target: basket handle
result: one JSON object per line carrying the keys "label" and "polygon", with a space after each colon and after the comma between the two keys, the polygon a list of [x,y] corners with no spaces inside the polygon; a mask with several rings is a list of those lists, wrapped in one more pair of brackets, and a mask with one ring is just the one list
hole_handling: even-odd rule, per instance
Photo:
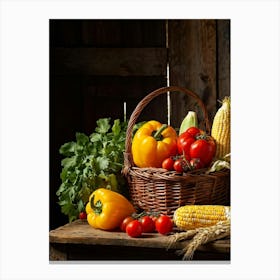
{"label": "basket handle", "polygon": [[125,146],[125,160],[124,165],[130,165],[131,167],[131,150],[132,136],[133,128],[139,116],[142,111],[149,103],[151,101],[156,97],[164,93],[175,91],[180,92],[182,92],[189,96],[190,96],[196,100],[200,107],[204,115],[205,126],[208,133],[210,132],[210,127],[208,114],[205,105],[197,94],[185,88],[176,86],[171,86],[167,87],[164,87],[157,89],[150,93],[141,100],[136,107],[132,113],[129,120],[127,128]]}

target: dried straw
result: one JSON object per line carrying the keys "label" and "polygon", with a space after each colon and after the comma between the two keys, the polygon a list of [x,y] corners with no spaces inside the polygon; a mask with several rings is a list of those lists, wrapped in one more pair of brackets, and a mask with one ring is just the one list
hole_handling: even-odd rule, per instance
{"label": "dried straw", "polygon": [[177,255],[183,255],[183,260],[192,260],[194,253],[198,247],[209,242],[220,239],[230,236],[230,221],[220,221],[216,225],[204,228],[200,228],[193,230],[188,231],[174,234],[170,238],[168,244],[167,249],[171,248],[175,243],[192,238],[191,242],[186,245],[186,247],[182,249],[177,251]]}

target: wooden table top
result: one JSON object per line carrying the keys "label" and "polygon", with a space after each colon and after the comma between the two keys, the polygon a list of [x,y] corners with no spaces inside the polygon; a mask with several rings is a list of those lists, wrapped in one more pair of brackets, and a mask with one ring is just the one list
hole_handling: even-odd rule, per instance
{"label": "wooden table top", "polygon": [[[157,248],[166,248],[169,241],[169,235],[162,235],[158,233],[143,233],[141,237],[135,238],[131,238],[125,233],[119,230],[113,231],[106,231],[92,228],[87,222],[86,220],[77,220],[60,227],[49,232],[49,242],[52,243],[75,244],[96,245],[103,245],[126,246],[136,247]],[[220,239],[222,240],[213,241],[199,247],[198,250],[203,251],[225,253],[230,253],[230,239]],[[179,242],[175,243],[170,249],[182,249],[191,241],[187,240],[188,241]]]}

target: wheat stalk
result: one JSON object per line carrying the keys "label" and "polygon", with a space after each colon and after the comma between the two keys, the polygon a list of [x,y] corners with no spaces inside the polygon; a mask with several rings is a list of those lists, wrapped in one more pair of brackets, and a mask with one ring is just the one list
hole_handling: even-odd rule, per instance
{"label": "wheat stalk", "polygon": [[185,232],[182,232],[176,233],[170,236],[169,239],[167,246],[167,250],[171,248],[177,242],[191,238],[197,234],[199,230],[200,229],[195,229],[193,230],[189,230]]}
{"label": "wheat stalk", "polygon": [[209,242],[220,239],[230,236],[230,221],[220,221],[216,225],[204,228],[200,228],[195,230],[185,232],[174,234],[174,236],[171,236],[168,245],[168,249],[176,242],[188,239],[188,238],[193,237],[190,243],[184,248],[182,250],[178,250],[177,253],[179,255],[183,255],[183,260],[191,260],[195,251],[196,251],[198,247]]}

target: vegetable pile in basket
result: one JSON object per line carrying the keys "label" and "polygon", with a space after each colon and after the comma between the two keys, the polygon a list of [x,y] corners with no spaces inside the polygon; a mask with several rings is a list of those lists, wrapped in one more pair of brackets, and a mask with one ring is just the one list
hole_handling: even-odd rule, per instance
{"label": "vegetable pile in basket", "polygon": [[226,97],[221,108],[217,112],[214,118],[211,135],[207,134],[204,130],[198,128],[196,112],[190,111],[182,121],[178,135],[173,127],[166,125],[154,120],[149,121],[139,128],[134,137],[132,143],[132,155],[134,164],[138,167],[143,168],[157,168],[161,167],[170,171],[175,171],[181,173],[187,172],[192,170],[212,167],[207,171],[212,172],[225,168],[229,168],[230,138],[230,98]]}

